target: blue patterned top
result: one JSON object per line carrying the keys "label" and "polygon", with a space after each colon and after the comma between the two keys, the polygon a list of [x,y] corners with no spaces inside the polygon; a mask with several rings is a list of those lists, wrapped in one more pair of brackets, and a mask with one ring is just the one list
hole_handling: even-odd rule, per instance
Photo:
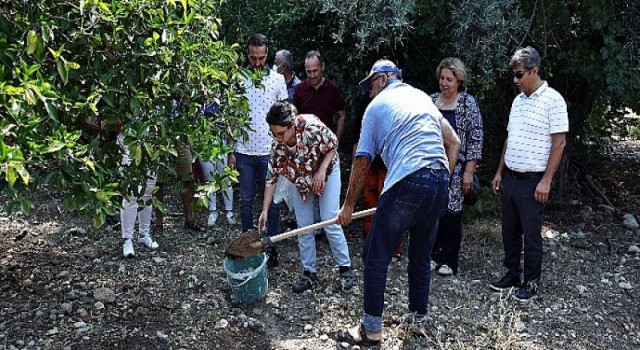
{"label": "blue patterned top", "polygon": [[[472,160],[480,161],[482,157],[483,129],[483,124],[482,117],[477,102],[473,96],[463,91],[459,97],[455,109],[455,130],[461,141],[460,149],[457,163],[455,167],[450,185],[450,195],[448,209],[450,212],[457,213],[462,210],[464,196],[462,192],[462,178],[467,161]],[[434,103],[440,95],[440,93],[435,93],[430,96]]]}

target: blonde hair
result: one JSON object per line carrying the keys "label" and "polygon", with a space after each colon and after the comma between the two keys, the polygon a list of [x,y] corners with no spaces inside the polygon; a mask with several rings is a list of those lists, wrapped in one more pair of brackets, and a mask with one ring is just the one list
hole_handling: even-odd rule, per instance
{"label": "blonde hair", "polygon": [[446,68],[452,71],[453,74],[456,78],[459,84],[458,89],[459,92],[465,91],[467,86],[468,82],[466,78],[466,69],[463,63],[459,58],[453,57],[447,57],[441,61],[436,70],[436,76],[439,80],[442,70],[442,69]]}

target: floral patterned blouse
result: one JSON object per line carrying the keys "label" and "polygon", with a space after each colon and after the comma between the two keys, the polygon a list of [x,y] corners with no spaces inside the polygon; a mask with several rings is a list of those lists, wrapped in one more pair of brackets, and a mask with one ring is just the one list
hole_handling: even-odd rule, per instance
{"label": "floral patterned blouse", "polygon": [[[304,201],[310,191],[316,171],[322,162],[325,155],[338,147],[338,141],[336,135],[314,115],[308,114],[297,115],[294,125],[297,144],[291,147],[274,141],[272,145],[266,179],[267,185],[275,185],[279,175],[283,175],[297,187]],[[329,176],[338,160],[338,155],[336,152],[326,172],[326,176]]]}
{"label": "floral patterned blouse", "polygon": [[[481,113],[474,97],[466,92],[462,92],[459,96],[455,109],[456,132],[461,142],[458,160],[453,173],[450,185],[448,211],[455,213],[462,211],[464,196],[462,190],[462,178],[467,161],[472,160],[481,160],[482,156],[483,130],[483,125]],[[441,93],[435,93],[430,96],[434,104]]]}

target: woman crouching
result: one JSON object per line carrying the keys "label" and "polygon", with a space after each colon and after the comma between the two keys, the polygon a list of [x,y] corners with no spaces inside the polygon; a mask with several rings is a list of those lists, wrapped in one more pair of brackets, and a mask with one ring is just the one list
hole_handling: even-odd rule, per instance
{"label": "woman crouching", "polygon": [[[270,134],[274,139],[271,150],[266,181],[263,209],[259,218],[259,228],[266,227],[267,212],[272,199],[279,176],[283,176],[297,188],[291,193],[298,228],[314,224],[314,210],[319,207],[319,216],[322,221],[335,218],[339,212],[341,182],[340,178],[339,159],[337,152],[338,143],[336,135],[314,115],[306,114],[298,115],[294,105],[285,101],[274,103],[267,115],[267,120],[270,130]],[[354,282],[354,276],[350,267],[351,263],[347,244],[341,225],[333,224],[324,228],[335,262],[339,267],[342,290],[352,289]],[[301,279],[292,285],[293,292],[300,293],[312,288],[317,282],[316,245],[313,232],[298,236],[300,255],[304,271]],[[314,205],[317,200],[319,205]]]}

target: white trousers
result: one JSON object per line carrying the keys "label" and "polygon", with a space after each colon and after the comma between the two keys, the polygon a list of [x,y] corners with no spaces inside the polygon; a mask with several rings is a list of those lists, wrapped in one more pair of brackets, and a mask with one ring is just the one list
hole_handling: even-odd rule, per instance
{"label": "white trousers", "polygon": [[[123,195],[122,208],[120,212],[122,239],[132,239],[137,217],[139,225],[139,238],[149,236],[152,213],[151,196],[156,183],[157,178],[155,174],[151,173],[148,175],[144,192],[140,198],[134,198],[128,195]],[[128,148],[124,145],[124,136],[121,132],[117,139],[123,151],[122,166],[130,166],[129,152]],[[142,199],[146,205],[139,211],[138,199]],[[138,189],[140,191],[142,189],[140,185]]]}

